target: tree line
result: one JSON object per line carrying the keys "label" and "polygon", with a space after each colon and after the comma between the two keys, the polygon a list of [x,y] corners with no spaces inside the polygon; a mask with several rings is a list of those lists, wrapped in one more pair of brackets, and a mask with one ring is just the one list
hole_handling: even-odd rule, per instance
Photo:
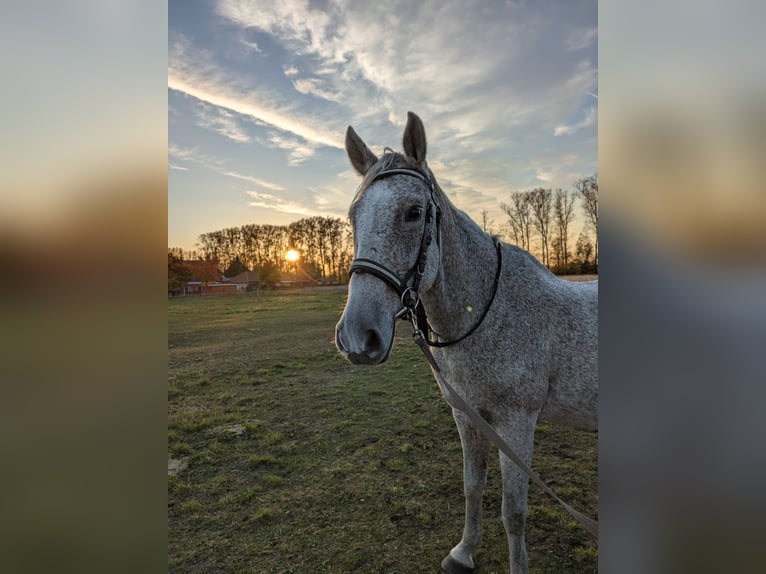
{"label": "tree line", "polygon": [[[197,250],[187,251],[177,248],[168,248],[169,289],[178,287],[192,275],[205,282],[217,280],[222,275],[232,277],[246,270],[258,270],[263,284],[276,283],[283,272],[292,272],[303,278],[344,282],[348,280],[348,269],[353,257],[353,240],[349,221],[334,217],[315,216],[301,219],[288,225],[250,224],[204,233],[199,236]],[[502,230],[509,241],[534,254],[546,266],[558,274],[598,273],[598,175],[577,179],[572,190],[537,188],[531,190],[511,192],[509,203],[501,203],[501,209],[508,219]],[[570,227],[576,216],[575,206],[578,199],[586,223],[573,246],[570,235]],[[485,231],[492,231],[487,209],[482,211],[481,225]],[[291,249],[298,252],[298,260],[293,262],[286,259],[286,252]],[[193,267],[184,270],[184,263],[194,261]]]}
{"label": "tree line", "polygon": [[[251,224],[203,233],[198,238],[198,257],[217,261],[222,275],[232,276],[246,270],[259,270],[262,274],[269,275],[293,272],[315,279],[345,281],[352,256],[350,223],[335,217],[314,216],[301,219],[288,225]],[[298,260],[294,262],[288,261],[285,256],[289,249],[298,252]]]}
{"label": "tree line", "polygon": [[[506,236],[516,245],[536,255],[542,264],[558,274],[597,273],[598,267],[598,175],[593,175],[576,180],[573,190],[537,188],[525,191],[515,191],[510,194],[510,203],[501,203],[501,208],[507,217]],[[570,225],[575,217],[575,202],[579,198],[585,219],[585,226],[573,247],[570,241]],[[487,217],[486,211],[482,213],[482,221],[486,231]]]}

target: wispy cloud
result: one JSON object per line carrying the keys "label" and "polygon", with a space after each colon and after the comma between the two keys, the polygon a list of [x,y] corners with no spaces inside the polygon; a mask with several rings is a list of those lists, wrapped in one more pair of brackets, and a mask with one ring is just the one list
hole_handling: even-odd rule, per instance
{"label": "wispy cloud", "polygon": [[[582,92],[596,90],[596,68],[579,51],[597,41],[597,30],[589,18],[584,20],[576,7],[547,6],[525,9],[509,7],[501,3],[487,5],[482,11],[470,11],[471,27],[466,27],[467,9],[462,2],[443,2],[427,9],[420,3],[349,3],[334,5],[331,10],[318,10],[304,0],[287,0],[277,3],[264,0],[218,0],[216,12],[242,29],[255,29],[268,34],[288,50],[300,56],[281,68],[298,94],[343,105],[346,121],[358,128],[392,125],[403,127],[407,110],[416,111],[428,124],[430,141],[442,141],[453,151],[455,144],[471,137],[470,154],[501,153],[510,127],[517,133],[542,129],[549,133],[577,112]],[[541,65],[536,53],[554,54]],[[560,49],[551,52],[551,43],[559,42]],[[321,115],[330,109],[313,106]]]}
{"label": "wispy cloud", "polygon": [[568,135],[584,128],[592,126],[595,122],[597,117],[597,109],[594,107],[590,107],[587,111],[584,118],[580,121],[574,124],[568,125],[562,124],[557,126],[553,131],[554,136]]}
{"label": "wispy cloud", "polygon": [[293,85],[298,92],[304,94],[313,95],[329,101],[338,102],[342,101],[342,94],[327,87],[325,81],[319,78],[301,78],[293,80]]}
{"label": "wispy cloud", "polygon": [[198,120],[198,125],[205,128],[210,129],[233,141],[241,143],[250,143],[252,139],[242,128],[239,124],[234,114],[224,109],[218,108],[204,103],[200,103],[195,110]]}
{"label": "wispy cloud", "polygon": [[[169,146],[169,156],[173,158],[177,161],[193,163],[214,171],[224,176],[249,182],[257,185],[262,188],[277,192],[282,192],[287,190],[282,185],[249,175],[240,173],[226,168],[224,162],[215,159],[205,154],[200,153],[197,148],[184,148],[172,143]],[[171,163],[171,169],[176,169],[184,171],[188,171],[188,168]]]}
{"label": "wispy cloud", "polygon": [[598,34],[596,27],[586,28],[587,29],[576,30],[569,34],[565,42],[565,49],[571,52],[580,50],[590,46],[596,42]]}
{"label": "wispy cloud", "polygon": [[252,199],[247,203],[251,207],[257,207],[275,210],[279,212],[291,214],[306,215],[311,214],[313,211],[298,203],[266,193],[251,190],[245,193]]}
{"label": "wispy cloud", "polygon": [[242,42],[245,46],[249,48],[251,51],[259,53],[263,53],[263,50],[259,47],[257,43],[246,40],[243,39]]}
{"label": "wispy cloud", "polygon": [[178,39],[169,52],[168,87],[204,102],[243,115],[283,131],[294,134],[316,144],[343,149],[343,143],[334,130],[323,129],[318,121],[305,119],[285,105],[277,105],[275,96],[242,87],[237,77],[216,66],[205,52],[191,49],[183,39]]}
{"label": "wispy cloud", "polygon": [[192,148],[187,148],[170,143],[168,147],[168,155],[178,161],[187,162],[191,162],[203,165],[215,164],[216,160],[211,157],[201,153],[196,146]]}
{"label": "wispy cloud", "polygon": [[536,179],[542,182],[547,182],[551,180],[554,174],[550,171],[546,171],[538,170],[536,177]]}
{"label": "wispy cloud", "polygon": [[305,142],[298,141],[297,139],[285,137],[276,132],[270,132],[267,145],[288,151],[288,165],[294,166],[298,165],[308,158],[314,155],[315,151],[314,147],[310,146]]}
{"label": "wispy cloud", "polygon": [[222,175],[250,182],[255,184],[262,188],[268,189],[274,191],[286,191],[283,186],[255,177],[242,174],[232,171],[221,171]]}

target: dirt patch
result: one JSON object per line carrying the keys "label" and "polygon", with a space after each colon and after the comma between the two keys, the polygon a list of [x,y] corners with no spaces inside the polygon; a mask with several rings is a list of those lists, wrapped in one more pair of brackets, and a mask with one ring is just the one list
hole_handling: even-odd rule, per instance
{"label": "dirt patch", "polygon": [[238,437],[245,433],[246,429],[246,424],[232,424],[221,427],[221,430],[226,433],[228,433],[234,436]]}
{"label": "dirt patch", "polygon": [[168,475],[172,476],[176,476],[186,468],[188,463],[186,459],[174,459],[170,458],[168,461]]}

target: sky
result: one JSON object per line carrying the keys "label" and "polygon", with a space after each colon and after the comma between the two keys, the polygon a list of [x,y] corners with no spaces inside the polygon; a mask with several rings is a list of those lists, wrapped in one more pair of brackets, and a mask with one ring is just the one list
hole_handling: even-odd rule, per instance
{"label": "sky", "polygon": [[478,221],[486,208],[497,233],[506,221],[499,206],[515,191],[538,187],[571,189],[575,179],[597,173],[597,5],[596,1],[520,2],[449,0],[351,2],[343,0],[169,0],[168,15],[168,245],[193,250],[200,233],[251,223],[287,224],[307,216],[321,215],[345,218],[360,177],[352,170],[342,145],[349,124],[378,156],[386,146],[399,150],[408,110],[418,114],[426,127],[428,165],[453,203]]}

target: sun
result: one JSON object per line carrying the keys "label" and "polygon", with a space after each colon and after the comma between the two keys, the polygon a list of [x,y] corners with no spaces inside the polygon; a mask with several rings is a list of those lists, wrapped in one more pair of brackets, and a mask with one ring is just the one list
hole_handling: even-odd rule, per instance
{"label": "sun", "polygon": [[297,261],[299,257],[299,253],[295,250],[291,249],[286,252],[285,258],[289,261],[293,262]]}

